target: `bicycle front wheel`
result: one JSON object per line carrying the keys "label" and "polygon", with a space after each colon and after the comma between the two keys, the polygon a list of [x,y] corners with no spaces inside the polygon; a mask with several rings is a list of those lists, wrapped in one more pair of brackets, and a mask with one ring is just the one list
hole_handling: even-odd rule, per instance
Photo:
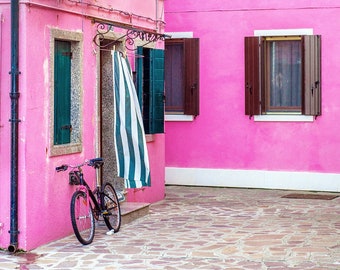
{"label": "bicycle front wheel", "polygon": [[85,192],[81,191],[76,191],[72,197],[70,211],[71,209],[71,219],[74,232],[79,242],[85,245],[89,244],[93,241],[95,230],[95,222],[90,202],[87,200],[87,196]]}
{"label": "bicycle front wheel", "polygon": [[103,190],[102,195],[101,204],[102,202],[103,216],[104,220],[109,230],[114,230],[114,232],[118,232],[120,228],[121,222],[121,214],[119,201],[116,193],[113,187],[110,183],[106,183]]}

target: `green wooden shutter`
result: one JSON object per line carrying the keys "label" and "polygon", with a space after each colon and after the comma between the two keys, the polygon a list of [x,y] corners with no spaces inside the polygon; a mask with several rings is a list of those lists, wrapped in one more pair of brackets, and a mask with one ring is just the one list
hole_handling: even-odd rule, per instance
{"label": "green wooden shutter", "polygon": [[150,114],[151,122],[150,129],[151,133],[164,133],[164,50],[156,49],[152,49],[150,52],[150,65],[152,66],[150,74],[150,80],[151,82],[150,87],[151,97],[150,106]]}
{"label": "green wooden shutter", "polygon": [[150,49],[143,48],[143,57],[144,55],[143,64],[143,69],[141,74],[142,80],[142,86],[143,92],[142,96],[143,102],[142,100],[143,106],[143,112],[142,110],[144,128],[146,134],[151,134],[150,123],[151,123],[150,108],[151,93],[150,86]]}
{"label": "green wooden shutter", "polygon": [[321,115],[321,35],[308,35],[308,36],[302,36],[303,46],[303,77],[304,88],[303,99],[302,114],[306,115],[310,115],[317,116]]}
{"label": "green wooden shutter", "polygon": [[71,141],[71,110],[70,112],[71,104],[71,43],[66,41],[62,41],[56,40],[55,43],[54,68],[54,144],[56,145],[70,143]]}
{"label": "green wooden shutter", "polygon": [[142,112],[143,110],[143,47],[139,46],[138,48],[137,46],[136,57],[136,87],[138,99]]}
{"label": "green wooden shutter", "polygon": [[143,76],[142,82],[143,94],[143,114],[144,126],[146,134],[164,133],[164,50],[143,48],[143,53],[144,57],[143,64],[143,68],[142,72]]}
{"label": "green wooden shutter", "polygon": [[260,76],[261,72],[260,65],[260,56],[259,37],[245,37],[245,114],[250,116],[255,115],[260,115]]}

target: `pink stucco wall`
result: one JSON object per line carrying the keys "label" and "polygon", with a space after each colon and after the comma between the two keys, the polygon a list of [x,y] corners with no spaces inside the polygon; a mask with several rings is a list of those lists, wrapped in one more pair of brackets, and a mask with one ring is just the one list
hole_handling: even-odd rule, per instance
{"label": "pink stucco wall", "polygon": [[[111,1],[88,1],[103,8],[82,6],[74,1],[61,1],[38,0],[28,4],[32,1],[20,1],[19,66],[21,73],[19,80],[20,97],[19,102],[19,117],[21,121],[19,125],[19,173],[18,177],[19,197],[19,249],[29,250],[43,244],[73,233],[71,226],[69,210],[70,200],[75,188],[68,185],[68,173],[55,173],[55,167],[64,163],[76,164],[86,159],[95,157],[97,148],[96,133],[98,127],[96,95],[98,88],[97,80],[98,74],[98,60],[92,40],[96,33],[96,26],[84,15],[90,15],[95,17],[124,23],[133,23],[137,27],[141,26],[150,29],[156,29],[156,25],[152,22],[136,16],[132,17],[132,22],[126,14],[113,13],[108,10],[113,7]],[[50,56],[50,28],[79,32],[83,34],[82,101],[82,152],[73,154],[51,157],[49,141],[50,135],[50,87],[51,83],[50,72],[51,67]],[[10,124],[8,120],[10,116],[10,77],[8,73],[10,69],[10,9],[9,0],[4,3],[0,3],[0,12],[2,16],[0,27],[2,33],[0,43],[1,55],[0,78],[0,199],[0,248],[7,248],[9,244],[10,212]],[[155,135],[153,142],[148,143],[149,155],[151,165],[153,185],[144,192],[135,192],[138,196],[131,196],[131,200],[136,200],[153,202],[164,198],[164,135]],[[131,0],[115,2],[114,8],[149,18],[163,18],[163,1],[147,1],[148,5]],[[88,180],[95,177],[93,168],[86,168],[86,173]]]}
{"label": "pink stucco wall", "polygon": [[[303,171],[339,173],[340,143],[338,119],[340,112],[339,72],[340,64],[340,40],[337,34],[340,23],[340,5],[334,1],[315,0],[287,1],[193,1],[170,0],[165,2],[166,32],[193,32],[194,37],[200,38],[200,115],[192,122],[166,122],[166,166],[188,168],[214,168],[252,170]],[[285,29],[296,29],[312,28],[315,34],[322,35],[322,116],[311,123],[303,122],[255,122],[244,114],[244,36],[254,36],[254,30]]]}

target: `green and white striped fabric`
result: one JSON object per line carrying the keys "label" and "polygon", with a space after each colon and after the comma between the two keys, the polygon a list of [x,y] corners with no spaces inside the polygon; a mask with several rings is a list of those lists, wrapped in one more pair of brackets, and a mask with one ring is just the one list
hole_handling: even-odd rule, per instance
{"label": "green and white striped fabric", "polygon": [[150,171],[148,155],[141,111],[132,77],[128,59],[121,56],[119,52],[112,51],[113,74],[114,78],[113,83],[113,87],[115,103],[115,116],[114,121],[115,143],[118,171],[118,176],[126,179],[126,188],[137,188],[145,186],[150,186]]}

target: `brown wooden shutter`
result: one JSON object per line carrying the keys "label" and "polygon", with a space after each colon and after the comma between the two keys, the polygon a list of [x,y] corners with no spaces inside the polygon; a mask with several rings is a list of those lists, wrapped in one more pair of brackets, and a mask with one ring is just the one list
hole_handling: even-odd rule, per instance
{"label": "brown wooden shutter", "polygon": [[245,114],[250,116],[255,115],[259,115],[260,113],[260,69],[260,52],[259,41],[260,41],[259,37],[245,37]]}
{"label": "brown wooden shutter", "polygon": [[188,115],[192,115],[196,116],[199,115],[199,38],[191,38],[189,39],[184,39],[184,64],[185,80],[184,85],[185,83],[184,104],[184,114]]}
{"label": "brown wooden shutter", "polygon": [[303,76],[303,99],[302,114],[307,115],[312,115],[317,116],[321,115],[321,35],[307,35],[302,37],[303,45]]}

